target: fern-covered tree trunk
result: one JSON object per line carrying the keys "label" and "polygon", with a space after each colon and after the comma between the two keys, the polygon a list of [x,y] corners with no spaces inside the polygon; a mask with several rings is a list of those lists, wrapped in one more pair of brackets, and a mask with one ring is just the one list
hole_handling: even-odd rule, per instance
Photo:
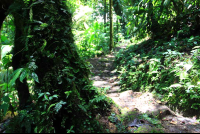
{"label": "fern-covered tree trunk", "polygon": [[41,93],[45,93],[49,92],[50,96],[56,95],[57,97],[50,101],[46,107],[44,104],[44,102],[41,97],[36,104],[40,107],[42,107],[45,112],[51,104],[56,104],[55,108],[51,112],[51,116],[50,120],[53,120],[53,126],[55,129],[56,133],[64,132],[68,129],[73,125],[77,132],[80,127],[82,119],[76,120],[77,115],[79,116],[83,114],[83,112],[79,107],[81,103],[88,104],[90,99],[94,97],[94,90],[90,90],[89,72],[90,72],[88,68],[78,54],[74,43],[73,36],[71,28],[72,20],[72,15],[69,11],[65,4],[60,1],[56,0],[44,0],[36,3],[31,7],[32,15],[28,17],[34,19],[29,21],[34,25],[31,25],[31,30],[30,35],[32,35],[29,41],[28,46],[28,52],[27,56],[32,58],[33,63],[37,66],[34,71],[38,75],[39,83],[37,81],[36,83],[34,92],[38,95]]}

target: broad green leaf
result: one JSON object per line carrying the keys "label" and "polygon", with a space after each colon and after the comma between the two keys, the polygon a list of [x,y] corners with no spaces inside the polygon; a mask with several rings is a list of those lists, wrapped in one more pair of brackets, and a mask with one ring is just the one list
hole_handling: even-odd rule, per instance
{"label": "broad green leaf", "polygon": [[54,96],[50,96],[49,99],[50,100],[52,100],[54,98],[58,98],[58,95],[52,95]]}
{"label": "broad green leaf", "polygon": [[47,111],[49,112],[51,107],[55,106],[57,104],[51,104],[48,109]]}
{"label": "broad green leaf", "polygon": [[45,93],[39,93],[38,96],[39,94],[38,98],[42,97],[44,94]]}
{"label": "broad green leaf", "polygon": [[69,95],[73,92],[71,91],[66,91],[65,94],[66,94],[68,99]]}
{"label": "broad green leaf", "polygon": [[87,112],[87,111],[84,106],[80,105],[78,105],[80,109],[81,108],[86,114]]}
{"label": "broad green leaf", "polygon": [[2,104],[0,107],[0,109],[2,109],[4,113],[3,112],[3,116],[5,116],[8,110],[9,104]]}
{"label": "broad green leaf", "polygon": [[171,0],[165,0],[163,5],[166,6],[168,6],[170,4]]}
{"label": "broad green leaf", "polygon": [[2,35],[1,37],[1,41],[4,42],[9,39],[7,37]]}
{"label": "broad green leaf", "polygon": [[43,23],[39,26],[44,28],[49,26],[48,25],[47,23]]}
{"label": "broad green leaf", "polygon": [[191,69],[193,65],[189,64],[185,64],[184,67],[186,71],[186,72],[190,70]]}
{"label": "broad green leaf", "polygon": [[23,83],[24,78],[27,76],[27,70],[25,68],[20,76],[20,81]]}
{"label": "broad green leaf", "polygon": [[10,80],[9,85],[13,85],[14,84],[16,80],[19,76],[23,69],[24,68],[20,68],[16,70],[15,70],[12,75],[14,75],[12,79]]}
{"label": "broad green leaf", "polygon": [[39,83],[39,80],[37,74],[33,72],[32,74],[32,78],[37,82]]}
{"label": "broad green leaf", "polygon": [[183,71],[184,72],[180,72],[180,79],[187,79],[188,75],[187,72]]}
{"label": "broad green leaf", "polygon": [[4,96],[3,99],[4,102],[10,102],[10,98],[8,96]]}
{"label": "broad green leaf", "polygon": [[54,95],[51,97],[55,98],[58,98],[58,95]]}
{"label": "broad green leaf", "polygon": [[48,92],[45,92],[45,94],[50,95],[52,95]]}
{"label": "broad green leaf", "polygon": [[4,86],[6,83],[2,83],[4,84],[0,84],[0,87]]}
{"label": "broad green leaf", "polygon": [[194,36],[191,36],[189,40],[187,41],[189,42],[193,42],[194,38]]}
{"label": "broad green leaf", "polygon": [[196,46],[191,49],[199,49],[200,47],[200,46]]}
{"label": "broad green leaf", "polygon": [[195,75],[191,82],[191,84],[196,85],[197,85],[197,84],[199,80],[199,78],[197,74],[196,77]]}
{"label": "broad green leaf", "polygon": [[66,102],[60,101],[61,102],[57,103],[54,109],[55,109],[55,110],[57,114],[62,107],[62,105],[66,104]]}
{"label": "broad green leaf", "polygon": [[48,100],[48,96],[45,94],[44,96],[45,100]]}

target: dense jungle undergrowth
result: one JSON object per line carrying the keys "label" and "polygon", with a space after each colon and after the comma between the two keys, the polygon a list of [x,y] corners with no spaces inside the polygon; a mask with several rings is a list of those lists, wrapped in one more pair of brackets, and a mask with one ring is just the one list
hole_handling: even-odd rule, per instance
{"label": "dense jungle undergrowth", "polygon": [[115,64],[120,75],[120,82],[122,91],[127,90],[139,91],[146,92],[156,92],[163,103],[169,104],[172,109],[175,110],[177,109],[185,115],[189,116],[196,115],[199,119],[199,113],[198,111],[200,107],[199,100],[200,99],[199,94],[199,73],[200,61],[199,57],[200,49],[197,45],[200,41],[200,36],[191,36],[187,38],[178,38],[174,37],[171,41],[167,41],[160,39],[156,41],[151,39],[148,39],[139,43],[130,46],[124,51],[119,52],[116,56]]}

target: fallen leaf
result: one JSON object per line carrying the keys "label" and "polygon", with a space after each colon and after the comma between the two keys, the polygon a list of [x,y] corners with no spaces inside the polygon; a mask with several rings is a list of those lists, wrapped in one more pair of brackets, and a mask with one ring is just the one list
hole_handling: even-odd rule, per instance
{"label": "fallen leaf", "polygon": [[161,104],[162,102],[160,100],[156,100],[157,103]]}
{"label": "fallen leaf", "polygon": [[171,121],[170,124],[178,125],[177,124],[177,122],[175,121]]}

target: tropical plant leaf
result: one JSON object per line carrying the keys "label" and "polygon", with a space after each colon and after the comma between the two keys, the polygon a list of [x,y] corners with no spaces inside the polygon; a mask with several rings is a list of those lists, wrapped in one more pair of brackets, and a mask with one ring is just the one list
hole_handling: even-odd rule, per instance
{"label": "tropical plant leaf", "polygon": [[39,80],[37,74],[33,72],[32,74],[32,78],[35,79],[33,80],[39,83]]}
{"label": "tropical plant leaf", "polygon": [[86,108],[82,105],[78,105],[79,107],[79,109],[80,107],[82,111],[83,110],[86,114],[87,112]]}
{"label": "tropical plant leaf", "polygon": [[24,78],[27,76],[27,71],[28,70],[24,69],[20,76],[20,81],[23,83]]}
{"label": "tropical plant leaf", "polygon": [[45,94],[44,96],[45,100],[48,100],[48,96]]}
{"label": "tropical plant leaf", "polygon": [[10,102],[10,98],[8,96],[4,96],[3,99],[3,101],[9,103]]}
{"label": "tropical plant leaf", "polygon": [[55,109],[56,113],[58,113],[62,107],[62,105],[65,105],[66,103],[67,102],[60,101],[60,102],[56,104]]}
{"label": "tropical plant leaf", "polygon": [[47,112],[49,112],[51,107],[55,106],[57,104],[51,104],[48,109]]}
{"label": "tropical plant leaf", "polygon": [[3,112],[3,116],[5,116],[8,110],[9,104],[5,103],[0,106],[0,111],[2,108]]}
{"label": "tropical plant leaf", "polygon": [[50,96],[49,99],[50,100],[52,100],[54,98],[58,98],[58,95],[52,95],[54,96]]}
{"label": "tropical plant leaf", "polygon": [[12,75],[14,75],[12,79],[10,80],[9,85],[13,85],[14,84],[16,80],[19,76],[23,69],[24,68],[20,68],[16,70],[15,70]]}
{"label": "tropical plant leaf", "polygon": [[170,0],[165,0],[163,5],[167,7],[170,3],[172,1]]}

